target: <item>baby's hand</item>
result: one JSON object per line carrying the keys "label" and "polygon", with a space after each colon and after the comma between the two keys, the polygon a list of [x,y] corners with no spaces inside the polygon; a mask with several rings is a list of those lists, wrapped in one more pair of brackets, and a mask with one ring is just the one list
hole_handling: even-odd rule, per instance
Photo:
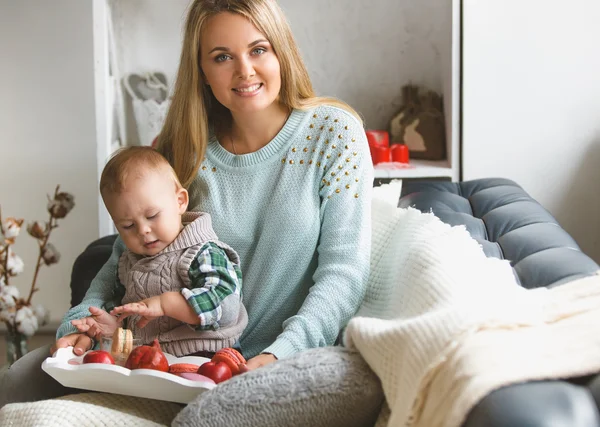
{"label": "baby's hand", "polygon": [[155,296],[135,303],[131,303],[116,307],[109,313],[113,315],[120,315],[117,321],[121,322],[125,318],[134,315],[138,315],[140,316],[136,323],[137,327],[142,328],[148,324],[152,320],[165,315],[160,300],[160,296]]}
{"label": "baby's hand", "polygon": [[97,338],[103,335],[112,335],[118,326],[118,320],[107,312],[97,307],[90,307],[89,310],[92,315],[88,317],[71,321],[71,324],[76,327],[79,332],[84,333],[93,338]]}

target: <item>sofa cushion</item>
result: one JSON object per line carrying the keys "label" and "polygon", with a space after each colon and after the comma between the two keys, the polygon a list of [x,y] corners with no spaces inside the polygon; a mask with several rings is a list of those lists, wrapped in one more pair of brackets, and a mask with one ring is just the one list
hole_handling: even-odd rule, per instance
{"label": "sofa cushion", "polygon": [[486,255],[509,260],[521,285],[527,288],[557,285],[594,273],[599,267],[593,260],[583,253],[573,239],[558,223],[552,215],[512,180],[497,178],[488,178],[457,183],[438,181],[407,181],[403,185],[399,207],[414,207],[424,212],[431,211],[443,221],[452,225],[465,225],[470,234],[481,244]]}
{"label": "sofa cushion", "polygon": [[217,426],[240,427],[252,426],[271,427],[299,426],[324,427],[360,427],[374,425],[384,399],[380,381],[358,353],[341,347],[323,347],[310,350],[233,378],[200,395],[180,412],[172,423],[173,427],[208,427]]}

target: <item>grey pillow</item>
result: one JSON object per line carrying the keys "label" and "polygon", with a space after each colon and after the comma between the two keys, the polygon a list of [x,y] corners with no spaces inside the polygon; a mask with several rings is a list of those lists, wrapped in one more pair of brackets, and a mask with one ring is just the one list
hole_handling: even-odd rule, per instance
{"label": "grey pillow", "polygon": [[309,350],[250,372],[235,377],[200,395],[180,412],[172,423],[173,427],[245,427],[249,426],[276,427],[294,426],[331,427],[374,426],[384,399],[383,392],[378,378],[358,353],[341,347],[324,347]]}

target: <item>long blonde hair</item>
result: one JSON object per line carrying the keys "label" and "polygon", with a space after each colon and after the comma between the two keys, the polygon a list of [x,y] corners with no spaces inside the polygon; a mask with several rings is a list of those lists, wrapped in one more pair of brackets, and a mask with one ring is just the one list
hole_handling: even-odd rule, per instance
{"label": "long blonde hair", "polygon": [[231,116],[229,110],[217,101],[209,87],[204,83],[200,67],[200,42],[202,29],[210,18],[222,12],[236,13],[246,18],[262,33],[266,36],[279,60],[281,72],[281,88],[279,96],[279,102],[290,109],[306,110],[325,104],[337,106],[350,112],[360,120],[359,115],[349,106],[343,102],[333,98],[316,97],[307,71],[285,16],[275,0],[195,0],[190,6],[187,17],[180,63],[170,108],[158,140],[158,149],[170,162],[184,187],[188,188],[197,173],[205,154],[210,132],[218,127],[230,122]]}

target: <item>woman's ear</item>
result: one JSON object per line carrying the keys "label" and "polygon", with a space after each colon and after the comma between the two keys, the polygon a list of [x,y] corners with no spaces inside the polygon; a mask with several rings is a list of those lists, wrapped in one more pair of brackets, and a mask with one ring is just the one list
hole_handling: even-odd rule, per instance
{"label": "woman's ear", "polygon": [[188,191],[184,188],[180,188],[177,192],[177,200],[179,208],[179,213],[180,215],[186,212],[189,202],[189,198]]}

